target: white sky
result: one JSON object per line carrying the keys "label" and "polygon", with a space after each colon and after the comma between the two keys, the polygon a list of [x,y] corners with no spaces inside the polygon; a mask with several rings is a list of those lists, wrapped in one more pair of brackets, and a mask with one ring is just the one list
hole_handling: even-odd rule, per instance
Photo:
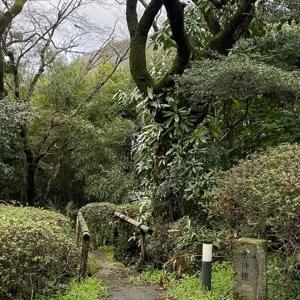
{"label": "white sky", "polygon": [[116,38],[119,40],[125,39],[129,37],[126,22],[125,10],[125,6],[118,4],[113,0],[106,0],[106,5],[100,5],[96,3],[97,1],[89,7],[83,9],[84,13],[90,18],[90,20],[96,23],[102,23],[106,26],[113,28],[116,23]]}
{"label": "white sky", "polygon": [[[54,36],[54,41],[58,44],[71,38],[78,33],[81,37],[80,46],[74,49],[75,51],[82,52],[90,52],[99,49],[113,30],[115,26],[115,31],[113,35],[114,41],[128,39],[129,35],[126,22],[125,5],[120,4],[120,2],[125,2],[125,0],[85,0],[83,6],[77,12],[73,20],[71,16],[70,22],[64,22],[57,30]],[[34,21],[38,22],[40,28],[48,26],[48,18],[53,22],[57,19],[57,6],[62,7],[63,3],[68,3],[69,0],[29,0],[26,4],[24,11],[15,19],[14,23],[18,29],[18,27],[34,29]],[[144,9],[139,4],[138,13],[141,14]],[[84,20],[89,20],[86,24]],[[76,23],[76,15],[78,19]],[[84,29],[88,27],[88,31]]]}
{"label": "white sky", "polygon": [[[97,22],[101,22],[107,26],[113,27],[117,21],[116,39],[123,40],[129,38],[129,35],[126,22],[125,5],[118,4],[115,0],[94,0],[95,4],[94,4],[89,8],[85,8],[84,11],[93,21]],[[138,5],[138,14],[141,14],[145,9],[140,5]],[[100,1],[105,1],[106,5],[100,5],[96,3]],[[124,1],[118,0],[118,2],[126,2]]]}

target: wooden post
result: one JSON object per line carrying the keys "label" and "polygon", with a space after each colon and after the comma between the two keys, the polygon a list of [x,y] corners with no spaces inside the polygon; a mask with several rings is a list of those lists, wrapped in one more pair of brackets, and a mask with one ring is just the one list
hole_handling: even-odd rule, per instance
{"label": "wooden post", "polygon": [[145,234],[142,230],[140,234],[141,251],[141,265],[143,265],[146,260],[146,253],[145,238]]}
{"label": "wooden post", "polygon": [[153,231],[152,229],[145,225],[123,214],[119,212],[114,212],[114,215],[127,222],[139,228],[141,233],[140,233],[141,253],[140,258],[137,264],[137,268],[138,270],[142,267],[145,262],[147,258],[146,254],[145,237],[146,233],[150,234],[151,235]]}
{"label": "wooden post", "polygon": [[146,254],[145,237],[145,231],[144,233],[141,229],[140,236],[140,238],[141,252],[139,260],[137,263],[136,268],[137,271],[140,271],[146,260]]}
{"label": "wooden post", "polygon": [[77,215],[76,222],[76,228],[75,239],[75,243],[77,246],[78,248],[80,244],[80,231],[81,233],[80,222],[78,217]]}
{"label": "wooden post", "polygon": [[79,212],[78,215],[78,217],[82,233],[83,236],[87,235],[90,236],[87,224],[86,223],[81,212]]}
{"label": "wooden post", "polygon": [[82,249],[80,267],[78,280],[80,281],[81,278],[85,278],[87,274],[87,267],[88,255],[90,240],[90,234],[88,228],[88,227],[82,214],[79,212],[77,217],[76,226],[76,243],[78,248],[80,244],[80,233],[82,237]]}
{"label": "wooden post", "polygon": [[86,237],[86,238],[83,239],[82,244],[82,252],[81,261],[80,274],[80,278],[86,278],[87,272],[87,267],[88,255],[90,239]]}

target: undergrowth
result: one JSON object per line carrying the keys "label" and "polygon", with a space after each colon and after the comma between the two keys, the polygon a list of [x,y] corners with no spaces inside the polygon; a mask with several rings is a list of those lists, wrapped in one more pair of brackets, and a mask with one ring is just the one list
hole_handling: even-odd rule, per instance
{"label": "undergrowth", "polygon": [[[162,284],[166,290],[167,296],[175,300],[197,300],[201,299],[210,300],[228,300],[232,299],[232,266],[230,262],[214,263],[213,265],[212,272],[212,291],[206,291],[202,289],[201,273],[192,276],[184,275],[179,279],[177,278],[175,273],[169,273],[149,267],[142,272],[140,276],[140,281],[153,284],[158,283]],[[278,256],[270,255],[268,261],[268,299],[277,300],[300,300],[300,281],[296,278],[291,278],[286,275],[281,266],[282,263]]]}
{"label": "undergrowth", "polygon": [[212,272],[213,272],[212,285],[214,287],[212,291],[206,291],[202,289],[201,274],[196,274],[193,276],[184,275],[178,280],[175,273],[166,273],[161,270],[157,270],[149,268],[142,272],[140,276],[141,280],[154,284],[155,283],[163,284],[167,291],[167,296],[177,300],[197,300],[201,299],[210,300],[227,300],[232,299],[232,292],[231,288],[232,278],[232,268],[229,262],[215,263]]}
{"label": "undergrowth", "polygon": [[82,280],[79,284],[76,280],[72,282],[66,294],[64,295],[46,297],[48,296],[37,296],[36,300],[102,300],[107,299],[106,295],[107,291],[107,287],[103,285],[103,284],[99,278],[88,278],[84,280]]}
{"label": "undergrowth", "polygon": [[113,246],[103,245],[98,248],[101,251],[103,251],[106,257],[109,261],[113,261],[114,259],[114,248]]}

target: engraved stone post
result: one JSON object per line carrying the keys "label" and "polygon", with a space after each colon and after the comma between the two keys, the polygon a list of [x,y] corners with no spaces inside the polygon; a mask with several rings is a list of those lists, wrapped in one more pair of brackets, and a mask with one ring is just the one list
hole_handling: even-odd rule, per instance
{"label": "engraved stone post", "polygon": [[267,279],[266,275],[267,261],[267,241],[258,239],[242,238],[234,242],[233,261],[234,273],[233,296],[233,300],[267,300]]}

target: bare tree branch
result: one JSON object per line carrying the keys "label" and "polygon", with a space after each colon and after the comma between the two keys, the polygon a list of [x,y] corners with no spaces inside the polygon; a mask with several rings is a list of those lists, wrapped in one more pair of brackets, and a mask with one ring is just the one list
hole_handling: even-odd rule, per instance
{"label": "bare tree branch", "polygon": [[7,28],[15,17],[21,12],[26,1],[27,0],[15,0],[10,8],[9,9],[7,3],[4,3],[7,8],[7,11],[0,16],[0,100],[4,98],[7,94],[7,91],[5,90],[4,83],[4,67],[3,46],[3,35],[5,32]]}
{"label": "bare tree branch", "polygon": [[44,152],[40,153],[37,157],[36,155],[35,162],[37,165],[41,159],[46,155],[48,154],[51,149],[58,141],[58,139],[56,139],[50,143]]}
{"label": "bare tree branch", "polygon": [[[154,18],[154,22],[153,20],[152,26],[155,32],[158,32],[159,30],[157,23]],[[140,4],[141,3],[145,9],[149,6],[148,5],[145,0],[139,0]]]}
{"label": "bare tree branch", "polygon": [[129,49],[127,49],[127,50],[121,57],[117,58],[117,59],[114,66],[110,72],[103,81],[99,81],[95,86],[93,89],[85,99],[85,100],[81,102],[75,110],[70,116],[70,118],[72,118],[76,116],[78,114],[85,104],[91,101],[99,90],[105,85],[114,74],[116,71],[121,62],[125,60]]}

